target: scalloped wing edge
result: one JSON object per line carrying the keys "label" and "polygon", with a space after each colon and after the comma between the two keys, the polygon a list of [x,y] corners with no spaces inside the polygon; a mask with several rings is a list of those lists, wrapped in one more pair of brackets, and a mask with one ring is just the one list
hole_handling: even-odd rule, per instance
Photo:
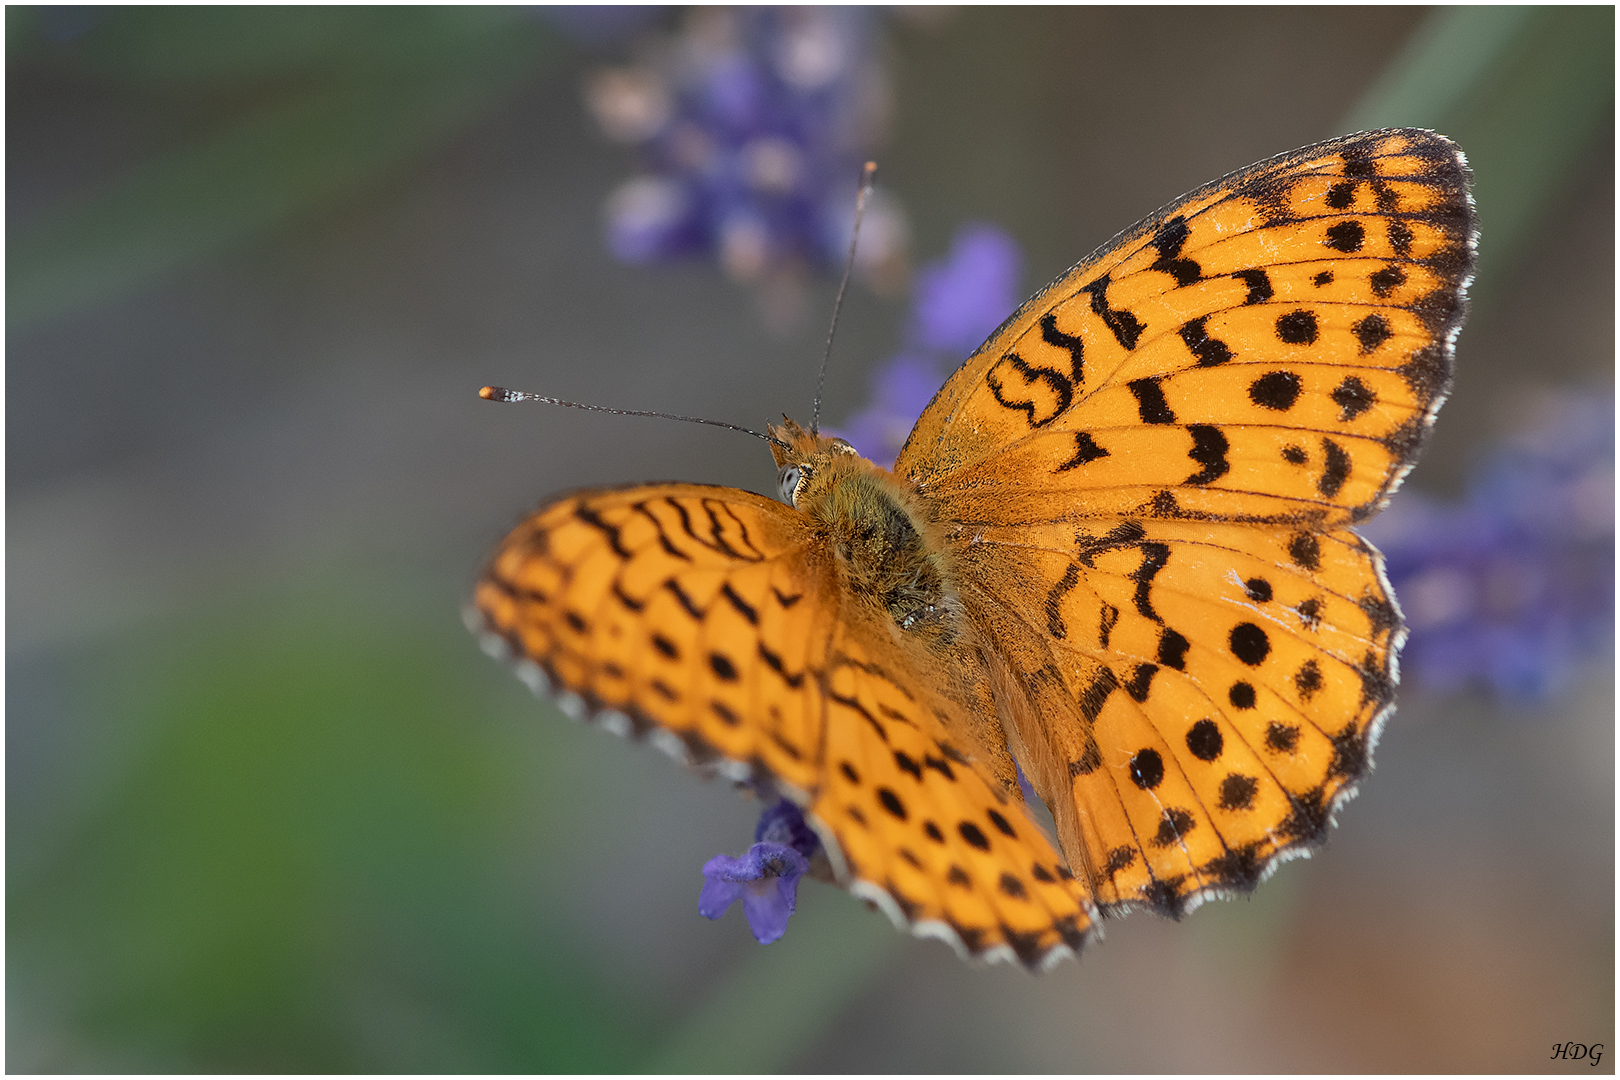
{"label": "scalloped wing edge", "polygon": [[[668,730],[637,719],[623,711],[594,704],[576,692],[561,686],[538,662],[516,650],[505,636],[490,626],[481,611],[471,602],[462,607],[462,622],[474,636],[482,652],[509,667],[537,698],[555,703],[570,720],[599,727],[630,742],[647,742],[680,764],[707,777],[718,776],[740,786],[765,780],[803,808],[811,802],[809,793],[785,783],[761,763],[730,758],[710,749],[707,755],[695,753],[692,743]],[[826,851],[839,887],[885,914],[896,928],[922,940],[930,938],[944,942],[964,961],[974,965],[1008,963],[1042,973],[1052,970],[1066,958],[1078,959],[1078,951],[1059,941],[1026,965],[1006,942],[972,953],[958,930],[943,920],[909,920],[892,894],[881,884],[853,876],[830,828],[815,815],[807,812],[805,816]],[[1096,910],[1088,903],[1093,920],[1086,934],[1086,944],[1103,936]]]}
{"label": "scalloped wing edge", "polygon": [[[1324,827],[1316,837],[1298,840],[1276,850],[1259,869],[1250,885],[1241,888],[1220,884],[1211,885],[1176,898],[1174,910],[1164,910],[1151,904],[1132,900],[1098,906],[1103,917],[1119,917],[1139,910],[1178,921],[1210,900],[1229,900],[1249,895],[1287,862],[1310,857],[1325,845],[1334,828],[1338,828],[1337,815],[1341,808],[1359,794],[1360,785],[1375,769],[1375,753],[1385,725],[1395,712],[1396,703],[1393,697],[1368,722],[1365,739],[1365,766],[1359,774],[1347,782],[1335,793],[1326,810]],[[1398,687],[1400,680],[1399,657],[1410,633],[1397,597],[1387,576],[1384,558],[1376,546],[1352,528],[1346,528],[1367,547],[1379,583],[1394,609],[1396,623],[1389,650],[1389,672],[1391,689]]]}

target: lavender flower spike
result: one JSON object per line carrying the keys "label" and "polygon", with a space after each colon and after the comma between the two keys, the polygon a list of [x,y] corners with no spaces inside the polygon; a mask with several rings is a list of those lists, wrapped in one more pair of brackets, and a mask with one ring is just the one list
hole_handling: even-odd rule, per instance
{"label": "lavender flower spike", "polygon": [[766,945],[782,937],[795,908],[798,880],[810,870],[809,858],[820,844],[796,805],[783,798],[764,812],[756,829],[756,843],[740,857],[718,855],[706,862],[701,870],[707,880],[700,895],[699,913],[710,920],[720,918],[738,899],[757,941]]}

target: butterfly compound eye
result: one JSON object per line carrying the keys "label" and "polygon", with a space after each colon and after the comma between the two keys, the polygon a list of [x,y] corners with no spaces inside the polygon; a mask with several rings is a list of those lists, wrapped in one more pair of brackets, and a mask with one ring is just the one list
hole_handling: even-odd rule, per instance
{"label": "butterfly compound eye", "polygon": [[802,472],[799,466],[790,464],[782,468],[779,474],[779,482],[780,490],[783,501],[790,505],[796,505],[795,498],[797,491],[802,479]]}

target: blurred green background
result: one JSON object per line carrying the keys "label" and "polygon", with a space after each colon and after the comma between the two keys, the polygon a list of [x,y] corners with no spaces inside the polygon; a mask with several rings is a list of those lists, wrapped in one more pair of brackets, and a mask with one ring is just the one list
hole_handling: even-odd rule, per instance
{"label": "blurred green background", "polygon": [[[582,110],[581,77],[628,46],[579,43],[521,8],[7,8],[7,1068],[11,1071],[1519,1071],[1586,1069],[1548,1058],[1556,1042],[1614,1043],[1613,666],[1593,670],[1578,692],[1536,710],[1407,691],[1379,749],[1378,768],[1317,858],[1287,865],[1249,900],[1208,905],[1179,924],[1133,915],[1081,960],[1045,976],[968,968],[938,943],[906,939],[852,898],[811,882],[784,941],[758,947],[737,911],[712,924],[695,914],[702,860],[750,840],[754,806],[649,752],[568,722],[476,651],[456,613],[490,544],[543,495],[582,485],[677,477],[770,490],[771,462],[749,439],[683,424],[487,406],[473,394],[484,383],[746,423],[809,412],[821,317],[784,336],[763,329],[748,292],[703,263],[648,270],[615,264],[601,242],[600,201],[632,168]],[[1484,239],[1473,314],[1459,341],[1459,384],[1413,486],[1448,496],[1539,387],[1572,384],[1613,395],[1613,9],[970,9],[892,21],[883,47],[896,98],[883,180],[909,212],[916,260],[938,259],[963,221],[994,221],[1025,245],[1029,290],[1181,191],[1262,157],[1359,127],[1419,123],[1454,136],[1474,164]],[[861,404],[869,370],[897,347],[906,303],[857,290],[846,308],[824,413],[836,420]]]}

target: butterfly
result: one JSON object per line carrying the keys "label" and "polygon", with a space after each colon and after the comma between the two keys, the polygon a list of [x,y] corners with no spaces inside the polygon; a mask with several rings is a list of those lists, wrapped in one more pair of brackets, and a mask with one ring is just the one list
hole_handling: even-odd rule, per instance
{"label": "butterfly", "polygon": [[[770,428],[780,501],[734,488],[668,482],[579,492],[547,501],[503,540],[476,587],[470,622],[492,650],[571,715],[655,744],[684,762],[792,799],[819,835],[836,881],[919,935],[943,938],[966,957],[1044,966],[1081,948],[1102,918],[1140,907],[1175,918],[1209,898],[1249,891],[1281,862],[1318,844],[1362,777],[1393,702],[1404,626],[1377,552],[1353,528],[1379,511],[1411,467],[1448,389],[1478,237],[1464,156],[1448,139],[1421,129],[1355,133],[1271,158],[1192,191],[1103,245],[1015,311],[937,392],[888,472],[840,441],[789,421]],[[1027,811],[1018,768],[1053,816],[1054,838]]]}

